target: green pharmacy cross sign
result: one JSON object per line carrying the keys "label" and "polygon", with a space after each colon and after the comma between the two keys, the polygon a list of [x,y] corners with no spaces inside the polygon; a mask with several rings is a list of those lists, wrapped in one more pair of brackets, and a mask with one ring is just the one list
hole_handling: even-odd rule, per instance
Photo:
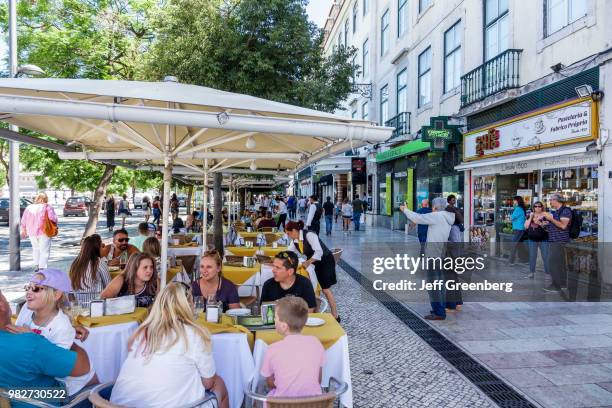
{"label": "green pharmacy cross sign", "polygon": [[448,125],[449,116],[441,116],[439,117],[434,117],[430,118],[430,126],[423,126],[421,129],[421,137],[422,141],[431,143],[431,151],[448,151],[448,145],[452,143],[459,143],[461,140],[461,134],[458,125]]}

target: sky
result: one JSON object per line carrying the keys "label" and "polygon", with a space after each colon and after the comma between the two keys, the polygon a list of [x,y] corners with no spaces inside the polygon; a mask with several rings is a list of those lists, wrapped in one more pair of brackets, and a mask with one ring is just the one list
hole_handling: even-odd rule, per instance
{"label": "sky", "polygon": [[324,25],[332,4],[334,0],[310,0],[310,1],[307,7],[307,12],[310,20],[314,22],[322,29]]}

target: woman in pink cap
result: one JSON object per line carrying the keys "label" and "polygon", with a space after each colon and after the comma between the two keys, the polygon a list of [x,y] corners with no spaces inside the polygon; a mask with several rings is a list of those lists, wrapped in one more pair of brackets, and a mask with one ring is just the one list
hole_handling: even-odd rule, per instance
{"label": "woman in pink cap", "polygon": [[47,204],[48,200],[47,195],[41,191],[36,197],[34,203],[27,206],[21,218],[21,234],[23,238],[29,237],[32,246],[33,256],[33,263],[36,270],[46,268],[50,252],[51,242],[52,237],[47,236],[44,231],[44,225],[45,217],[48,217],[53,223],[57,224],[58,219],[52,207]]}
{"label": "woman in pink cap", "polygon": [[[26,287],[26,303],[21,309],[14,326],[9,326],[8,330],[15,333],[33,332],[41,335],[54,344],[65,349],[70,349],[74,341],[76,333],[70,319],[62,310],[67,301],[67,294],[71,292],[71,283],[66,273],[57,269],[41,269],[33,275]],[[89,373],[83,376],[58,378],[57,380],[64,382],[69,396],[77,393],[87,385],[99,382],[92,367]]]}

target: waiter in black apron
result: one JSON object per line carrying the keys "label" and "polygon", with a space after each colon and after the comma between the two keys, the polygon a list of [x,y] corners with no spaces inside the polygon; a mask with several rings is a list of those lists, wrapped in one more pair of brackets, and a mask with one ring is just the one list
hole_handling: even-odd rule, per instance
{"label": "waiter in black apron", "polygon": [[[308,259],[301,265],[305,268],[312,264],[314,267],[318,282],[322,289],[323,293],[328,301],[332,314],[337,321],[340,322],[340,318],[338,314],[336,302],[330,287],[337,283],[335,261],[332,253],[320,239],[318,235],[312,231],[304,231],[304,223],[301,221],[290,221],[285,228],[285,232],[292,241],[288,249],[301,255],[303,255]],[[299,243],[300,231],[303,231],[303,247],[301,250]]]}
{"label": "waiter in black apron", "polygon": [[318,201],[318,196],[314,195],[309,196],[310,204],[306,224],[306,230],[314,232],[319,235],[320,230],[320,221],[323,211],[322,207]]}

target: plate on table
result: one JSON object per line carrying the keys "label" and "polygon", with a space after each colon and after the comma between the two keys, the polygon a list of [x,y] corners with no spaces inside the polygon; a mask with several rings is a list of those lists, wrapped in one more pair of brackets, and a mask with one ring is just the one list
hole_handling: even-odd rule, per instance
{"label": "plate on table", "polygon": [[235,309],[228,309],[225,313],[230,316],[247,316],[251,314],[251,313],[250,309],[242,308],[237,308]]}
{"label": "plate on table", "polygon": [[320,318],[314,317],[309,317],[306,322],[305,325],[310,327],[314,327],[321,326],[325,324],[325,320]]}

